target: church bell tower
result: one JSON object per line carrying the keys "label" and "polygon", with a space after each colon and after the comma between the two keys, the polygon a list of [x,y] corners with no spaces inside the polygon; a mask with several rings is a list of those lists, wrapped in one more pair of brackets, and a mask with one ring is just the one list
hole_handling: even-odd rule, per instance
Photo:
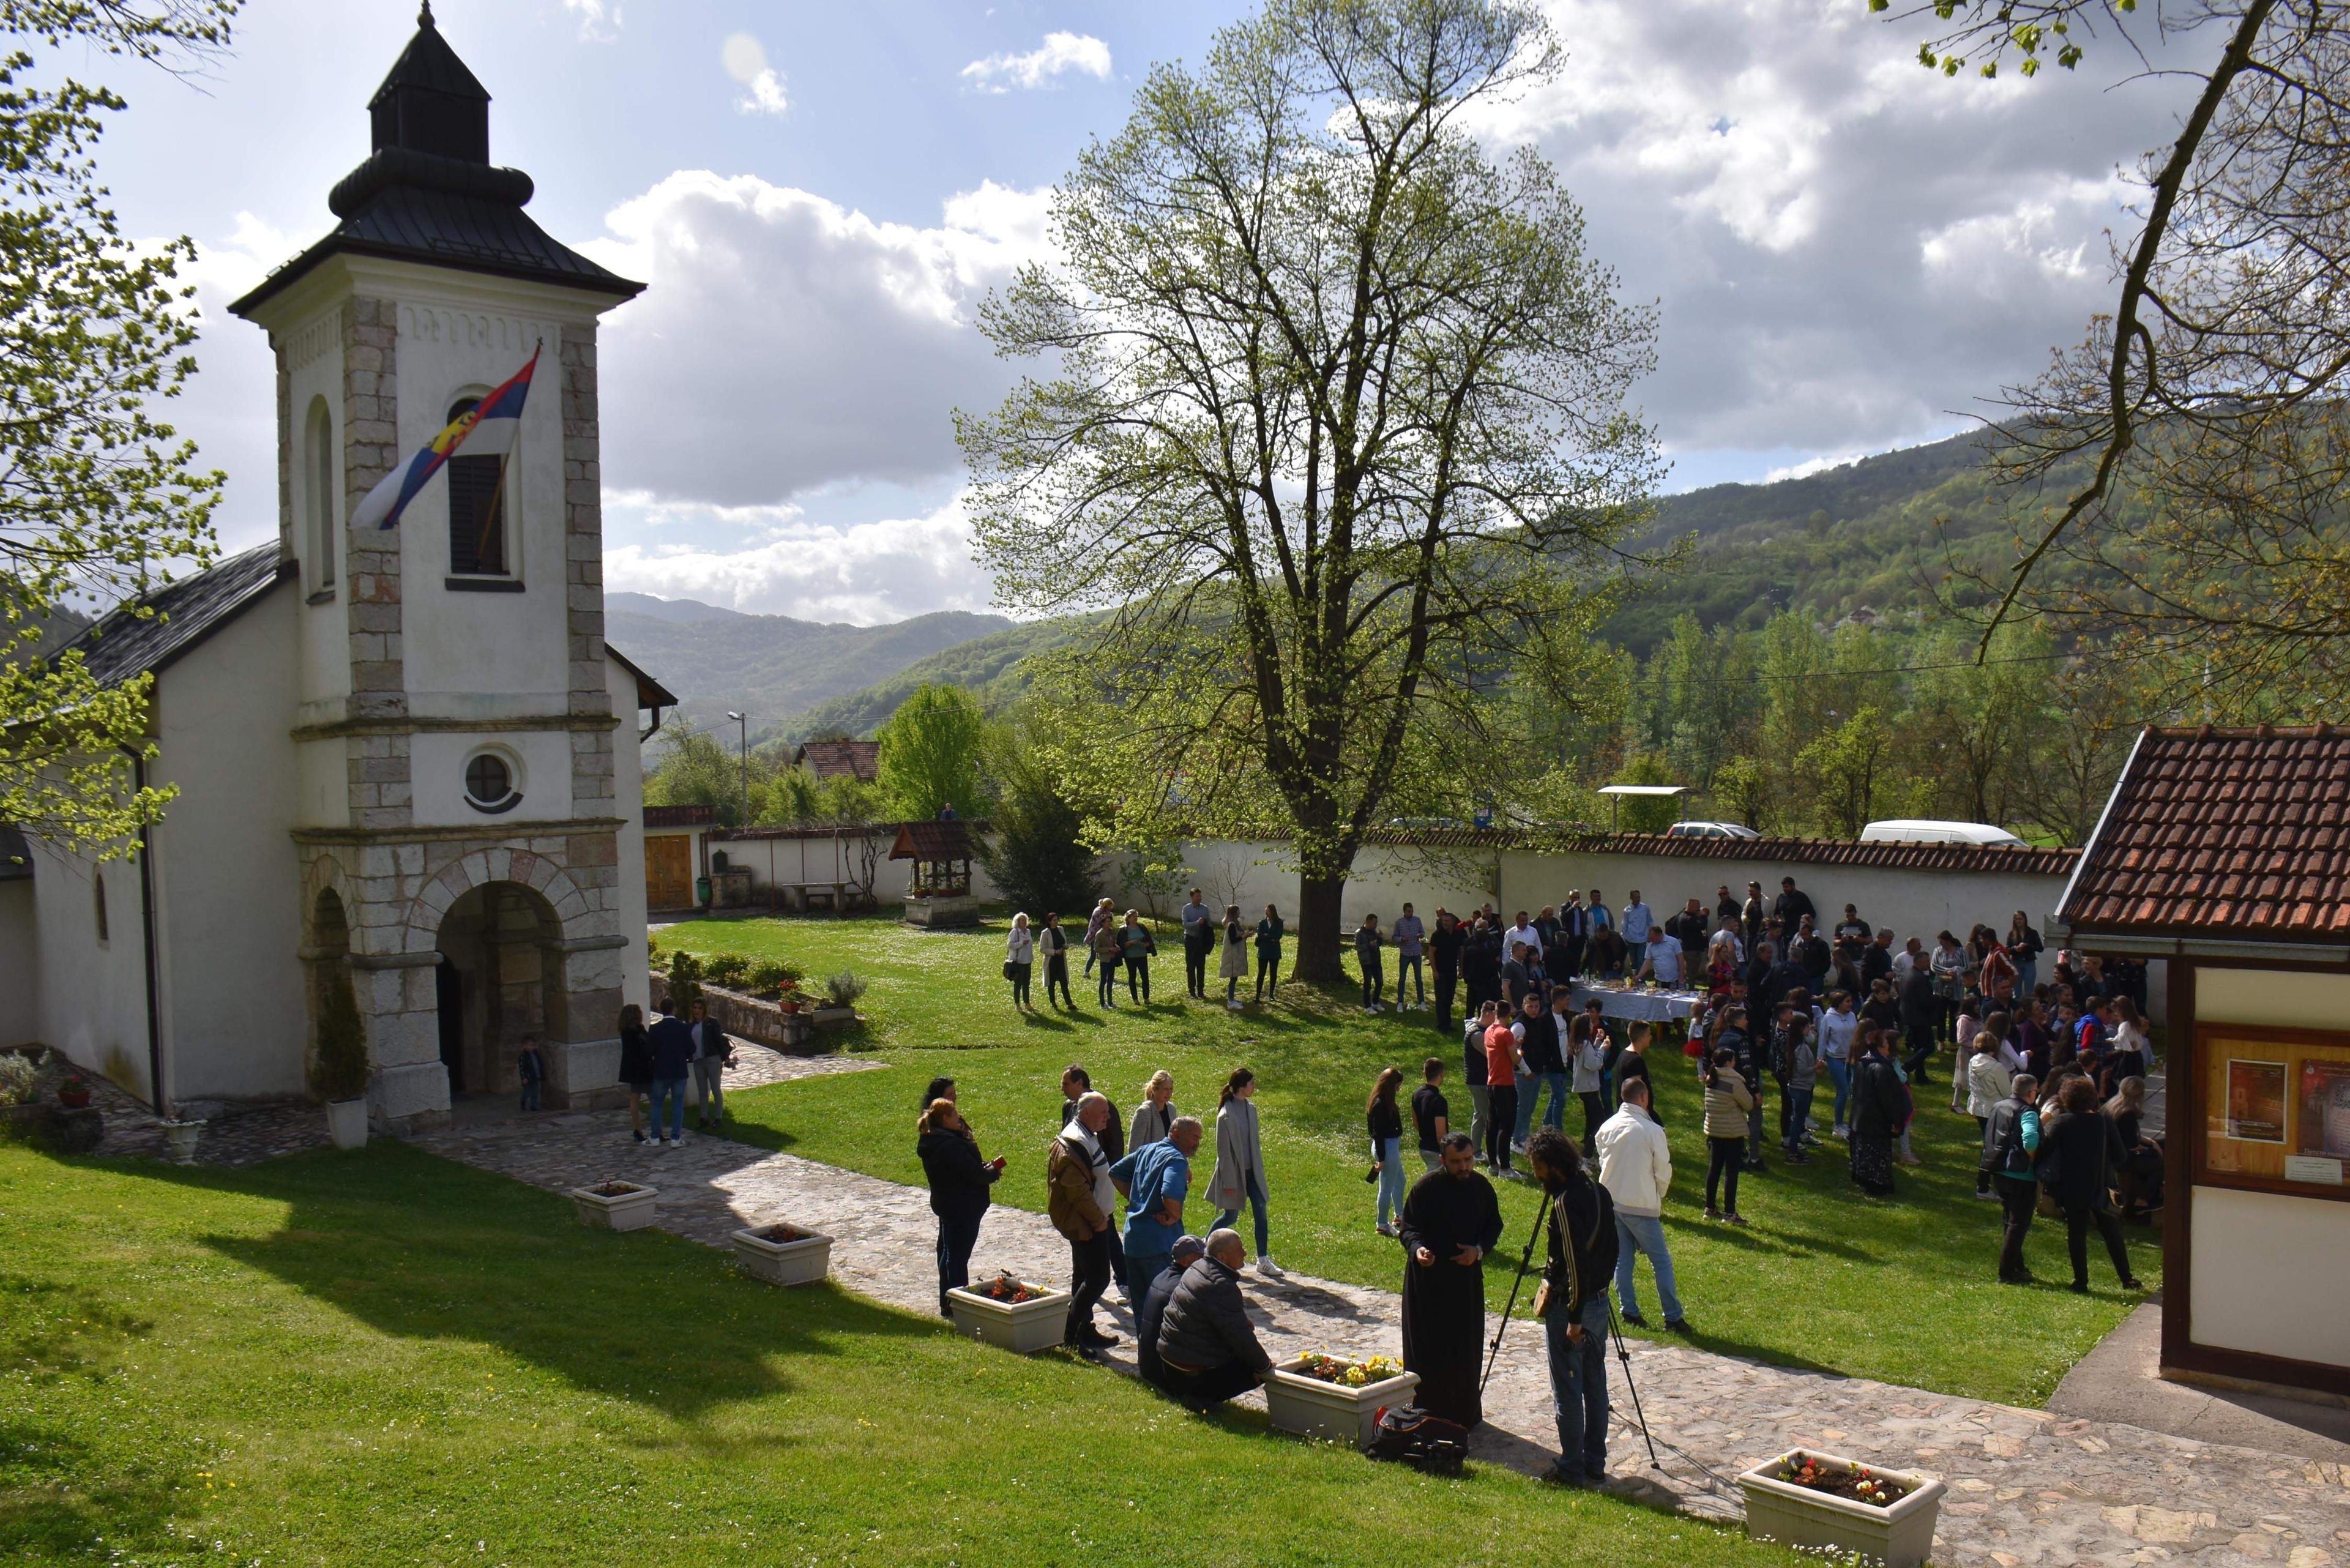
{"label": "church bell tower", "polygon": [[[524,1040],[541,1044],[552,1104],[580,1103],[612,1083],[621,952],[641,939],[620,931],[613,747],[636,712],[604,650],[596,341],[599,317],[641,290],[553,239],[526,214],[530,176],[490,161],[489,94],[441,34],[429,6],[369,105],[370,152],[329,194],[336,227],[231,307],[266,330],[276,357],[280,554],[299,572],[300,816],[291,846],[303,889],[314,1015],[328,986],[352,984],[369,1039],[372,1118],[393,1129],[445,1119],[452,1093],[504,1092]],[[484,421],[387,529],[349,525],[359,499],[474,402],[528,367],[532,377],[520,419]]]}

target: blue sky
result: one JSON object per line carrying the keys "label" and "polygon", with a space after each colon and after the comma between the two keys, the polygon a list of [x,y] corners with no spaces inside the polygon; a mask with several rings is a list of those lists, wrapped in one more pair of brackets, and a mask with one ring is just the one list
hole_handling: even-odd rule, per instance
{"label": "blue sky", "polygon": [[[557,236],[653,286],[608,319],[602,359],[609,584],[809,618],[874,622],[941,608],[987,608],[990,590],[964,550],[949,410],[991,403],[1008,378],[969,325],[978,298],[1043,246],[1045,192],[1090,135],[1112,131],[1153,59],[1199,57],[1235,5],[1089,0],[1048,4],[729,4],[687,0],[442,0],[441,29],[492,92],[492,156],[535,177],[534,217]],[[1670,487],[1748,479],[1947,435],[2002,383],[2031,375],[2111,294],[2105,237],[2129,192],[2116,171],[2168,133],[2177,86],[2118,80],[2128,56],[2109,39],[2077,76],[1949,81],[1915,65],[1916,26],[1869,20],[1863,0],[1548,0],[1571,62],[1565,77],[1484,124],[1496,148],[1531,141],[1556,161],[1588,213],[1590,245],[1632,296],[1661,303],[1660,369],[1637,393],[1674,462]],[[275,531],[269,358],[260,333],[219,307],[328,228],[327,190],[367,153],[366,100],[415,25],[400,0],[250,0],[232,52],[199,88],[115,63],[67,62],[130,99],[102,144],[102,168],[131,234],[193,236],[206,328],[199,383],[173,414],[232,478],[221,533],[235,547]]]}

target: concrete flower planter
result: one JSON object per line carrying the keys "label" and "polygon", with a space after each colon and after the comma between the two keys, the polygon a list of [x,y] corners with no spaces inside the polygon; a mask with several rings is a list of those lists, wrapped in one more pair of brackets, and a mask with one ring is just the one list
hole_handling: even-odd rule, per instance
{"label": "concrete flower planter", "polygon": [[1887,1508],[1843,1498],[1778,1478],[1781,1469],[1810,1459],[1825,1469],[1849,1472],[1863,1468],[1859,1461],[1814,1450],[1793,1449],[1737,1477],[1745,1497],[1748,1534],[1752,1537],[1801,1549],[1823,1548],[1851,1552],[1890,1568],[1917,1568],[1931,1556],[1939,1503],[1948,1490],[1942,1480],[1868,1465],[1869,1472],[1904,1489],[1907,1493]]}
{"label": "concrete flower planter", "polygon": [[206,1122],[203,1117],[184,1120],[164,1119],[161,1124],[165,1136],[168,1157],[172,1163],[183,1166],[194,1164],[201,1137]]}
{"label": "concrete flower planter", "polygon": [[[754,1276],[777,1285],[795,1285],[818,1282],[827,1276],[833,1238],[798,1227],[777,1224],[735,1230],[731,1238],[740,1266]],[[791,1232],[781,1239],[774,1232]]]}
{"label": "concrete flower planter", "polygon": [[850,1026],[858,1022],[858,1015],[853,1006],[827,1006],[815,1007],[811,1012],[800,1015],[808,1019],[814,1027],[827,1029]]}
{"label": "concrete flower planter", "polygon": [[614,1180],[570,1189],[579,1220],[588,1227],[626,1231],[650,1226],[655,1221],[658,1189],[629,1182]]}
{"label": "concrete flower planter", "polygon": [[1032,1354],[1062,1343],[1066,1333],[1070,1292],[1030,1285],[1035,1295],[1022,1303],[1002,1303],[963,1288],[946,1293],[957,1332],[1020,1354]]}
{"label": "concrete flower planter", "polygon": [[365,1147],[369,1135],[367,1100],[361,1098],[328,1103],[326,1108],[331,1137],[337,1148],[350,1149]]}
{"label": "concrete flower planter", "polygon": [[1375,1437],[1378,1410],[1406,1404],[1420,1381],[1419,1375],[1409,1371],[1359,1386],[1335,1384],[1305,1375],[1299,1369],[1309,1358],[1301,1356],[1276,1363],[1263,1386],[1270,1423],[1274,1428],[1362,1449]]}

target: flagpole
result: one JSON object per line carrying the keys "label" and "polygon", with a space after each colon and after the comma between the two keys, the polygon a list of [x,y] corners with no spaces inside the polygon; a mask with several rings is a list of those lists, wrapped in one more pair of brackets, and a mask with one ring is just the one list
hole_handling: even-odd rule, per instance
{"label": "flagpole", "polygon": [[[523,441],[525,418],[518,414],[515,420],[515,432],[506,452],[502,454],[498,481],[494,493],[494,502],[476,543],[475,557],[478,562],[493,526],[500,521],[504,506],[508,472]],[[536,343],[532,362],[534,366],[544,346],[542,337]],[[509,560],[507,569],[508,576],[518,576],[517,564]]]}

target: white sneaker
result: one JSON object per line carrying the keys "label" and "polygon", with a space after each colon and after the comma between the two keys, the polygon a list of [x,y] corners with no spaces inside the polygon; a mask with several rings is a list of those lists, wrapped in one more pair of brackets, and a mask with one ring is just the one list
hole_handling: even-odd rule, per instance
{"label": "white sneaker", "polygon": [[1256,1259],[1256,1268],[1261,1276],[1275,1278],[1282,1277],[1283,1272],[1277,1265],[1270,1255],[1263,1255]]}
{"label": "white sneaker", "polygon": [[1227,1002],[1226,1005],[1229,1010],[1238,1011],[1243,1009],[1243,1004],[1236,999],[1232,999]]}

